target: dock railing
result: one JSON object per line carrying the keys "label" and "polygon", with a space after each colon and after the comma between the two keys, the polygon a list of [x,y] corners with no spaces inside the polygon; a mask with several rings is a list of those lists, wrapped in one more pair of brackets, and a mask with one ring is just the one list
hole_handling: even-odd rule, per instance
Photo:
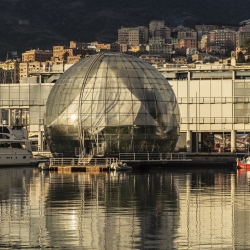
{"label": "dock railing", "polygon": [[115,163],[119,161],[118,160],[117,158],[93,158],[89,161],[88,159],[84,158],[50,158],[50,165],[51,167],[62,166],[79,166],[77,167],[86,166],[103,166],[107,167],[111,165],[111,163]]}
{"label": "dock railing", "polygon": [[110,158],[87,158],[89,157],[81,158],[50,158],[50,165],[51,167],[62,166],[79,166],[77,167],[86,166],[100,166],[107,167],[111,165],[112,163],[116,163],[120,161],[128,162],[131,161],[157,161],[186,160],[186,153],[184,152],[182,153],[119,153],[119,158],[114,158],[116,157]]}
{"label": "dock railing", "polygon": [[157,161],[162,161],[166,160],[170,161],[171,160],[186,160],[186,154],[185,152],[181,152],[179,153],[119,153],[119,161],[152,161],[150,160]]}

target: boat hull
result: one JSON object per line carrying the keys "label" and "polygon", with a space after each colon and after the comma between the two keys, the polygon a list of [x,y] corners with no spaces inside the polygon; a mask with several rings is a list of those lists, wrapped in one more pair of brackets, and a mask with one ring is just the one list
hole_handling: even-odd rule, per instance
{"label": "boat hull", "polygon": [[122,163],[112,163],[110,166],[110,170],[116,170],[114,171],[125,170],[132,170],[133,168],[131,166],[127,166],[125,162],[124,164]]}
{"label": "boat hull", "polygon": [[25,150],[7,150],[1,149],[0,152],[0,164],[1,168],[3,166],[34,166],[38,165],[38,161],[37,160],[33,158],[32,154],[31,154]]}
{"label": "boat hull", "polygon": [[16,128],[14,130],[13,127],[5,125],[1,125],[0,128],[0,166],[2,167],[13,166],[33,166],[38,165],[38,162],[33,156],[31,147],[30,142],[27,138],[28,132],[25,128],[19,129]]}
{"label": "boat hull", "polygon": [[242,169],[250,169],[250,163],[246,163],[239,161],[237,163],[237,167],[241,168]]}

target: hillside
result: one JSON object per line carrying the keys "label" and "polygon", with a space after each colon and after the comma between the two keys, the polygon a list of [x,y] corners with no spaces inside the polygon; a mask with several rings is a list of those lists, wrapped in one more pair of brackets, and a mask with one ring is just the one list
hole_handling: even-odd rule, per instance
{"label": "hillside", "polygon": [[[70,40],[85,41],[114,42],[117,38],[117,29],[123,26],[128,27],[141,25],[148,26],[150,21],[154,19],[159,20],[165,20],[165,24],[170,27],[180,25],[192,27],[196,24],[238,25],[241,20],[250,19],[249,8],[250,10],[250,1],[240,0],[236,1],[226,0],[211,0],[207,1],[191,0],[157,0],[153,1],[145,0],[126,0],[122,1],[112,0],[38,0],[0,0],[0,6],[1,13],[0,18],[0,59],[4,59],[8,51],[18,51],[19,54],[26,50],[33,48],[48,49],[52,49],[52,45],[68,45]],[[29,20],[29,25],[19,25],[19,20]]]}

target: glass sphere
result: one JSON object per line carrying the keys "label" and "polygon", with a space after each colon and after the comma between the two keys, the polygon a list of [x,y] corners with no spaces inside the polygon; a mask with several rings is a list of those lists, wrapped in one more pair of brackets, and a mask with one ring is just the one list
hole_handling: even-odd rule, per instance
{"label": "glass sphere", "polygon": [[52,153],[62,153],[66,156],[75,156],[75,148],[80,147],[85,149],[87,154],[95,148],[107,156],[115,155],[119,153],[130,153],[155,152],[166,153],[174,150],[179,134],[179,119],[180,121],[179,109],[174,92],[166,79],[152,66],[146,62],[136,57],[125,54],[107,52],[94,55],[81,60],[72,66],[57,80],[50,93],[46,104],[45,123],[45,134],[46,140]]}

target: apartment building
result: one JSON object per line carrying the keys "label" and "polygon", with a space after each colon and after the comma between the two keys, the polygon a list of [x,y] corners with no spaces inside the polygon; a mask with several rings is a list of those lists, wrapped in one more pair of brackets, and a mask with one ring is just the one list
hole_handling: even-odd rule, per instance
{"label": "apartment building", "polygon": [[120,50],[120,44],[118,43],[111,43],[110,46],[110,51],[113,52],[118,52],[119,54]]}
{"label": "apartment building", "polygon": [[244,41],[249,38],[250,38],[250,24],[246,25],[240,28],[239,29],[236,33],[236,47],[238,47],[242,46]]}
{"label": "apartment building", "polygon": [[209,33],[211,31],[216,30],[220,27],[217,25],[206,25],[202,24],[204,25],[195,25],[195,30],[197,33],[197,40],[199,41],[203,38],[201,37]]}
{"label": "apartment building", "polygon": [[118,29],[118,41],[117,39],[118,44],[129,44],[129,32],[130,28],[120,27],[122,28]]}
{"label": "apartment building", "polygon": [[197,48],[197,39],[196,39],[189,37],[185,37],[187,38],[180,39],[180,48],[186,49],[191,48]]}
{"label": "apartment building", "polygon": [[185,65],[187,64],[187,57],[181,56],[177,56],[179,57],[174,57],[173,56],[172,61],[174,64]]}
{"label": "apartment building", "polygon": [[0,62],[0,83],[14,83],[19,82],[19,61],[17,60],[7,60],[4,62]]}
{"label": "apartment building", "polygon": [[127,44],[120,44],[120,52],[125,53],[123,52],[127,52],[130,46]]}
{"label": "apartment building", "polygon": [[84,42],[82,42],[70,41],[69,48],[82,50],[83,49],[87,49],[89,44]]}
{"label": "apartment building", "polygon": [[154,31],[154,36],[159,37],[165,38],[166,39],[170,39],[171,37],[171,29],[165,26],[162,28],[158,29]]}
{"label": "apartment building", "polygon": [[96,44],[95,45],[96,50],[95,48],[96,52],[98,52],[109,51],[110,49],[110,44],[105,44],[101,43],[103,44],[98,43]]}
{"label": "apartment building", "polygon": [[148,28],[144,26],[138,26],[140,27],[132,28],[129,31],[129,44],[133,46],[137,46],[141,44],[147,44],[148,42]]}
{"label": "apartment building", "polygon": [[198,43],[198,47],[202,52],[206,52],[207,46],[208,35],[206,34],[204,35],[203,35],[200,41],[200,43]]}
{"label": "apartment building", "polygon": [[155,34],[155,30],[156,31],[163,29],[165,27],[165,23],[164,20],[151,20],[149,24],[149,33],[150,37],[157,36],[159,36]]}
{"label": "apartment building", "polygon": [[228,29],[220,29],[222,30],[218,30],[210,31],[208,35],[208,48],[208,52],[212,51],[214,48],[213,49],[209,48],[209,47],[214,46],[220,46],[222,50],[223,48],[225,49],[225,53],[230,52],[236,48],[236,31]]}
{"label": "apartment building", "polygon": [[41,64],[42,66],[41,62],[35,61],[33,62],[22,62],[19,64],[20,74],[20,83],[22,83],[24,78],[30,77],[29,76],[31,71],[33,73],[37,72],[40,72],[41,70]]}
{"label": "apartment building", "polygon": [[194,30],[188,27],[180,26],[177,27],[172,29],[171,33],[171,37],[176,38],[178,38],[180,40],[184,38],[192,38],[197,40],[197,32]]}
{"label": "apartment building", "polygon": [[192,60],[193,62],[198,61],[203,61],[205,58],[211,56],[209,54],[205,53],[197,53],[192,55]]}
{"label": "apartment building", "polygon": [[207,48],[207,52],[213,55],[219,54],[220,55],[224,55],[226,54],[228,50],[225,46],[215,45],[211,45]]}
{"label": "apartment building", "polygon": [[50,60],[53,54],[51,50],[45,50],[45,51],[37,49],[38,50],[30,50],[23,53],[22,54],[22,62],[34,62],[32,61],[44,62]]}
{"label": "apartment building", "polygon": [[165,58],[158,54],[145,54],[141,55],[138,57],[145,61],[151,64],[164,64],[165,62]]}
{"label": "apartment building", "polygon": [[149,44],[148,49],[149,47],[149,54],[159,54],[165,58],[167,60],[169,60],[171,56],[171,54],[173,50],[173,46],[170,44]]}
{"label": "apartment building", "polygon": [[165,38],[164,38],[160,36],[154,36],[150,38],[149,39],[148,43],[149,45],[154,44],[165,44]]}
{"label": "apartment building", "polygon": [[53,60],[56,60],[57,57],[57,60],[62,61],[63,59],[63,55],[64,55],[66,51],[70,54],[68,55],[71,56],[73,55],[72,52],[73,49],[70,50],[68,46],[53,46]]}
{"label": "apartment building", "polygon": [[[53,61],[55,61],[63,63],[71,63],[68,61],[73,61],[77,62],[79,59],[80,58],[85,57],[86,53],[87,55],[89,51],[88,47],[87,49],[84,47],[79,46],[76,44],[71,41],[70,44],[74,47],[76,46],[76,48],[69,48],[68,46],[53,46]],[[80,43],[79,43],[80,45],[82,44]],[[72,44],[73,43],[73,46]]]}
{"label": "apartment building", "polygon": [[126,44],[130,45],[135,46],[142,44],[147,44],[148,40],[148,28],[144,26],[137,26],[139,27],[130,28],[126,28],[122,27],[121,29],[118,29],[118,43],[121,44]]}

